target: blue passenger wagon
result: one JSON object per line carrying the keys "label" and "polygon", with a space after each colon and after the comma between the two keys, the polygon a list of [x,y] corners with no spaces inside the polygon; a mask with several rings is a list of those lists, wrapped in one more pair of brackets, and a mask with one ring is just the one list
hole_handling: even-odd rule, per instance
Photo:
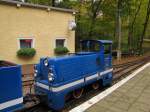
{"label": "blue passenger wagon", "polygon": [[22,108],[23,104],[22,106],[23,101],[22,90],[21,71],[21,67],[22,66],[18,65],[5,61],[0,61],[0,112],[12,112],[21,108]]}
{"label": "blue passenger wagon", "polygon": [[73,93],[72,94],[75,98],[79,98],[83,92],[84,91],[84,87],[92,84],[92,88],[96,89],[100,86],[104,86],[109,85],[112,83],[112,70],[113,72],[112,65],[112,41],[104,40],[82,40],[80,44],[81,48],[81,52],[78,52],[73,55],[70,55],[52,58],[41,58],[39,63],[35,66],[35,93],[46,97],[43,100],[47,105],[55,110],[58,110],[63,108],[65,103],[66,97],[69,93]]}

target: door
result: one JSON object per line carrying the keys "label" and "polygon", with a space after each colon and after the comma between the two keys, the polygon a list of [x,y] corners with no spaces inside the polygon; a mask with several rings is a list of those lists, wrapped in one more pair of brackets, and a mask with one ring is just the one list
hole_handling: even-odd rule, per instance
{"label": "door", "polygon": [[112,67],[112,44],[104,44],[104,59],[105,67],[104,65],[105,69],[107,69],[111,67]]}

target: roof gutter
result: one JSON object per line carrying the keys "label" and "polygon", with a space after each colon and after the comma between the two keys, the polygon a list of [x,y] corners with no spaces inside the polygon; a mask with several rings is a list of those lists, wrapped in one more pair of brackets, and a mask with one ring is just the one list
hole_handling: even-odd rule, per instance
{"label": "roof gutter", "polygon": [[64,12],[75,14],[77,11],[73,10],[74,9],[69,9],[61,8],[53,7],[42,5],[35,4],[22,2],[18,1],[6,0],[0,0],[0,4],[4,4],[15,5],[18,7],[25,6],[23,7],[28,7],[40,9],[45,9],[49,11],[52,10]]}

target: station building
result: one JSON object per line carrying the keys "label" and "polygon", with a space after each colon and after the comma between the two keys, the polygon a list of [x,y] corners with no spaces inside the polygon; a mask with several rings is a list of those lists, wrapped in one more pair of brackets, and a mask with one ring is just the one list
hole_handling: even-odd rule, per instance
{"label": "station building", "polygon": [[[51,7],[26,3],[15,1],[4,0],[0,0],[0,60],[6,60],[17,63],[22,65],[29,64],[33,64],[38,62],[40,58],[41,57],[54,56],[54,48],[58,46],[64,46],[68,48],[70,52],[74,52],[75,48],[75,32],[71,27],[71,23],[76,21],[75,20],[75,11],[70,9],[65,9],[61,8]],[[22,59],[17,56],[17,51],[21,48],[35,48],[36,50],[36,54],[33,58],[26,60]]]}

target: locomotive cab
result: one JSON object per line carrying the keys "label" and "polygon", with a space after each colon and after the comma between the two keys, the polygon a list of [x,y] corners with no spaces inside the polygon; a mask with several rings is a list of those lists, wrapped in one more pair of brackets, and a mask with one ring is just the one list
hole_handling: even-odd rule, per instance
{"label": "locomotive cab", "polygon": [[100,55],[101,59],[101,64],[102,62],[105,66],[104,67],[105,69],[109,69],[112,65],[112,41],[104,40],[84,40],[80,41],[80,48],[81,52],[75,54],[82,55],[86,55],[90,54],[97,53]]}

